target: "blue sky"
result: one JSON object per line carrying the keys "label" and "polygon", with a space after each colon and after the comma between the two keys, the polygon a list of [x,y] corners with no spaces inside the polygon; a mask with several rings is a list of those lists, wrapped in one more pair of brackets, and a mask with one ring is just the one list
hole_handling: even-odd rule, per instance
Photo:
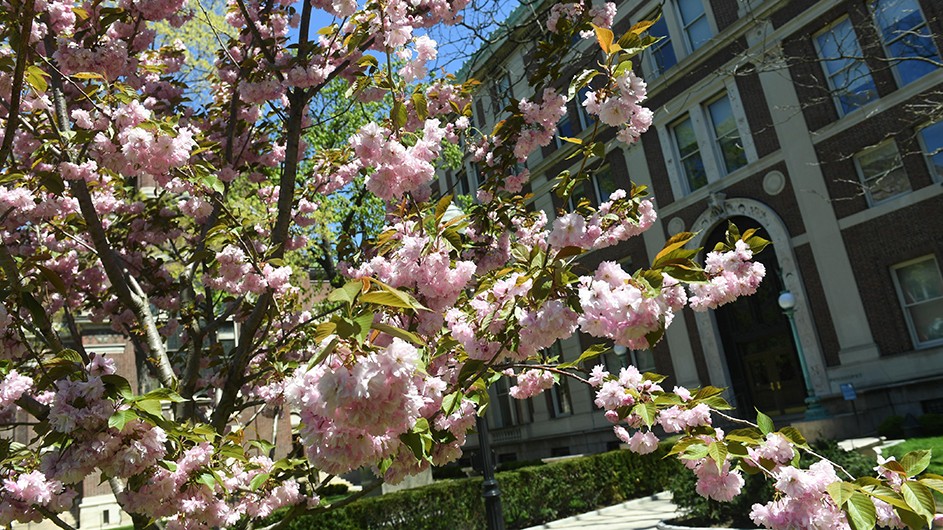
{"label": "blue sky", "polygon": [[[430,69],[438,70],[443,69],[448,73],[456,73],[468,57],[483,44],[474,30],[460,26],[443,26],[437,27],[428,32],[424,29],[418,30],[417,34],[427,34],[439,44],[439,56]],[[491,0],[472,0],[471,4],[465,9],[463,14],[466,23],[478,29],[477,33],[487,36],[519,5],[519,1]],[[312,13],[312,36],[318,29],[340,21],[334,17],[319,9],[314,9]],[[298,31],[292,28],[290,38],[297,41]],[[301,6],[300,2],[296,6],[300,13]]]}

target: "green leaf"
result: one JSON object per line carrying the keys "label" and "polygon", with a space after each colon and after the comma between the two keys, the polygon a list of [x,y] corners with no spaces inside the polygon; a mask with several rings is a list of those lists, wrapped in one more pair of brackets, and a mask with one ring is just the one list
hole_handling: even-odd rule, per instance
{"label": "green leaf", "polygon": [[212,473],[204,472],[198,477],[197,482],[201,484],[206,485],[210,490],[214,490],[217,483],[216,479]]}
{"label": "green leaf", "polygon": [[929,466],[931,459],[931,451],[927,450],[919,450],[907,453],[901,458],[900,463],[908,477],[912,477],[917,475],[924,471]]}
{"label": "green leaf", "polygon": [[434,217],[436,226],[440,224],[442,219],[448,208],[452,202],[453,195],[445,195],[438,201],[436,205]]}
{"label": "green leaf", "polygon": [[353,303],[356,297],[361,291],[363,287],[363,283],[360,279],[350,281],[342,287],[334,290],[328,296],[328,301],[335,302],[343,302],[349,305]]}
{"label": "green leaf", "polygon": [[572,100],[578,94],[579,90],[587,86],[594,77],[600,74],[599,70],[591,69],[584,70],[578,75],[574,77],[569,86],[567,94],[567,101]]}
{"label": "green leaf", "polygon": [[731,431],[725,434],[724,439],[730,441],[734,441],[744,443],[751,445],[755,445],[759,443],[763,440],[763,436],[759,429],[749,427],[751,428],[738,429]]}
{"label": "green leaf", "polygon": [[374,291],[361,295],[361,301],[381,305],[419,310],[429,310],[418,302],[413,296],[406,292],[385,284],[375,279],[370,280],[381,287],[382,291]]}
{"label": "green leaf", "polygon": [[932,525],[933,518],[935,513],[935,504],[931,490],[919,482],[907,481],[901,485],[901,493],[906,503],[917,513],[925,517],[928,525]]}
{"label": "green leaf", "polygon": [[373,328],[390,335],[412,343],[418,346],[424,346],[424,341],[416,335],[410,332],[397,327],[388,325],[383,323],[372,323]]}
{"label": "green leaf", "polygon": [[846,503],[856,491],[854,484],[849,483],[842,481],[837,481],[828,485],[826,489],[832,499],[839,508],[843,507]]}
{"label": "green leaf", "polygon": [[133,410],[127,409],[125,410],[117,410],[108,420],[108,427],[117,429],[119,431],[123,430],[124,426],[130,421],[139,417]]}
{"label": "green leaf", "polygon": [[163,418],[162,406],[160,401],[155,399],[144,399],[134,402],[137,408],[146,413],[157,418]]}
{"label": "green leaf", "polygon": [[802,434],[796,428],[791,426],[787,426],[780,429],[779,433],[794,444],[801,447],[808,447],[808,443]]}
{"label": "green leaf", "polygon": [[[681,249],[698,234],[690,232],[680,232],[667,240],[662,250],[658,253],[653,261],[652,268],[658,268],[673,255],[672,253]],[[690,256],[696,255],[700,249],[694,249]]]}
{"label": "green leaf", "polygon": [[420,92],[416,92],[411,95],[411,100],[419,118],[425,120],[428,116],[427,101],[424,94]]}
{"label": "green leaf", "polygon": [[720,441],[714,441],[709,444],[708,449],[708,454],[715,463],[719,472],[722,472],[724,463],[726,460],[728,454],[728,450],[725,444]]}
{"label": "green leaf", "polygon": [[100,377],[106,387],[115,392],[123,398],[129,400],[135,396],[127,379],[116,374],[107,374]]}
{"label": "green leaf", "polygon": [[169,401],[177,403],[187,401],[175,392],[167,388],[161,387],[149,392],[140,398],[142,400],[148,400]]}
{"label": "green leaf", "polygon": [[566,142],[571,143],[578,145],[582,145],[583,141],[579,138],[568,137],[560,136],[559,139]]}
{"label": "green leaf", "polygon": [[595,358],[611,350],[610,347],[602,343],[595,344],[584,350],[577,360],[558,365],[558,368],[569,368],[577,366],[584,362]]}
{"label": "green leaf", "polygon": [[408,120],[408,114],[405,106],[400,100],[396,100],[391,111],[391,119],[394,129],[398,130],[405,126]]}
{"label": "green leaf", "polygon": [[650,402],[643,402],[635,405],[632,409],[632,413],[638,415],[648,427],[651,427],[654,423],[657,410],[655,404]]}
{"label": "green leaf", "polygon": [[335,333],[337,329],[337,324],[329,321],[319,324],[316,328],[314,340],[319,343],[329,336]]}
{"label": "green leaf", "polygon": [[37,92],[41,94],[46,92],[48,88],[48,83],[45,78],[50,75],[41,68],[35,65],[29,65],[26,69],[24,78],[29,85]]}
{"label": "green leaf", "polygon": [[253,491],[257,491],[270,477],[270,473],[260,473],[254,477],[250,482],[250,489]]}
{"label": "green leaf", "polygon": [[845,510],[848,516],[848,521],[853,530],[872,530],[876,522],[876,514],[874,505],[868,496],[859,492],[855,492],[849,497]]}
{"label": "green leaf", "polygon": [[757,423],[760,430],[764,435],[768,434],[774,431],[775,427],[773,422],[771,418],[757,409]]}
{"label": "green leaf", "polygon": [[925,476],[918,481],[924,485],[933,490],[943,494],[943,480],[937,476]]}

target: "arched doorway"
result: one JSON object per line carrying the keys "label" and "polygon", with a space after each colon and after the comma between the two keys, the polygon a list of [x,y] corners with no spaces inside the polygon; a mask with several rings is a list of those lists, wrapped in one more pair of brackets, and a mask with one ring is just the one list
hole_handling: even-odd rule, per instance
{"label": "arched doorway", "polygon": [[[715,312],[717,325],[731,381],[731,389],[740,412],[752,416],[754,408],[771,415],[782,415],[804,411],[806,392],[798,357],[787,319],[777,304],[778,296],[783,289],[775,248],[771,245],[754,258],[766,267],[767,273],[756,294],[721,307]],[[769,239],[769,235],[756,220],[741,215],[729,219],[742,231],[755,227],[759,236]],[[724,239],[727,222],[721,222],[710,234],[703,244],[705,249],[712,249],[716,243]]]}

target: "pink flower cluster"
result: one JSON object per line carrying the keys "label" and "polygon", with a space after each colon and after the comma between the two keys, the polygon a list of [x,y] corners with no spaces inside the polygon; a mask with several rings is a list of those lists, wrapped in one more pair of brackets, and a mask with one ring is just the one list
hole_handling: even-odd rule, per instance
{"label": "pink flower cluster", "polygon": [[615,262],[602,262],[593,277],[584,276],[580,278],[579,295],[582,312],[578,320],[581,331],[593,336],[611,338],[616,344],[635,349],[645,349],[652,346],[645,336],[670,325],[675,311],[681,310],[687,300],[682,287],[666,276],[662,289],[654,294],[645,289]]}
{"label": "pink flower cluster", "polygon": [[[620,189],[613,192],[607,201],[601,204],[598,210],[587,219],[580,212],[573,212],[560,216],[554,221],[552,230],[547,241],[550,246],[560,249],[570,246],[586,249],[604,248],[638,235],[650,228],[656,219],[656,214],[650,200],[640,201],[638,208],[638,219],[634,219],[625,204],[626,191]],[[618,220],[613,220],[614,215]]]}
{"label": "pink flower cluster", "polygon": [[65,488],[61,482],[54,480],[50,480],[42,473],[38,471],[32,471],[15,477],[0,475],[1,480],[0,487],[0,525],[8,527],[14,522],[27,523],[43,521],[44,516],[36,507],[45,508],[55,513],[63,511],[71,507],[76,495],[74,490]]}
{"label": "pink flower cluster", "polygon": [[269,289],[280,295],[288,292],[292,289],[291,280],[292,268],[288,266],[273,266],[266,262],[257,273],[249,263],[244,251],[235,245],[227,245],[223,250],[217,253],[216,258],[219,265],[218,276],[206,279],[207,284],[217,289],[236,295],[241,295],[250,293],[258,295]]}
{"label": "pink flower cluster", "polygon": [[736,241],[735,249],[727,252],[709,252],[705,261],[705,271],[710,279],[707,284],[694,284],[690,286],[691,291],[690,306],[696,311],[703,311],[710,308],[715,308],[733,301],[737,298],[755,293],[766,272],[762,263],[751,261],[753,254],[749,246],[743,240]]}
{"label": "pink flower cluster", "polygon": [[308,458],[319,469],[330,474],[340,474],[359,467],[373,464],[395,453],[400,445],[398,436],[410,430],[423,413],[438,409],[444,384],[436,378],[423,377],[419,370],[420,356],[415,347],[395,337],[386,349],[358,356],[350,352],[334,353],[329,360],[305,372],[300,371],[286,384],[285,395],[290,403],[298,408],[302,423],[300,433]]}
{"label": "pink flower cluster", "polygon": [[553,373],[544,370],[536,369],[528,369],[517,375],[517,383],[509,389],[509,393],[513,398],[520,399],[526,399],[535,396],[552,387],[556,381]]}
{"label": "pink flower cluster", "polygon": [[826,461],[819,461],[806,470],[799,469],[790,466],[782,467],[775,473],[775,487],[783,496],[764,505],[754,504],[750,514],[751,519],[756,523],[772,529],[818,530],[825,529],[844,530],[850,528],[844,514],[832,501],[826,489],[828,485],[840,480],[830,462]]}
{"label": "pink flower cluster", "polygon": [[[151,477],[137,490],[129,488],[117,497],[125,510],[167,520],[167,528],[171,530],[204,530],[216,527],[231,526],[246,516],[254,518],[267,516],[280,507],[294,505],[306,500],[300,492],[298,483],[291,478],[278,484],[273,480],[267,481],[256,491],[251,488],[252,480],[260,474],[273,472],[273,462],[265,456],[254,457],[245,465],[233,459],[226,459],[219,467],[213,466],[216,458],[213,447],[205,442],[185,450],[178,458],[172,471],[163,467],[156,467]],[[193,478],[201,476],[212,476],[207,471],[212,467],[217,480],[210,484]],[[239,496],[230,494],[239,490]]]}
{"label": "pink flower cluster", "polygon": [[548,146],[556,131],[557,123],[566,112],[566,97],[557,93],[554,88],[545,88],[539,102],[533,102],[525,98],[520,100],[518,107],[523,116],[525,126],[521,131],[514,148],[514,155],[519,162],[525,162],[529,154],[539,146]]}
{"label": "pink flower cluster", "polygon": [[390,131],[374,123],[367,124],[351,138],[351,145],[364,167],[372,167],[376,170],[367,177],[366,185],[371,192],[384,199],[390,201],[402,198],[407,192],[414,192],[435,178],[435,168],[432,163],[439,155],[445,130],[438,119],[427,119],[423,125],[422,136],[414,145],[408,147],[396,138],[390,136]]}
{"label": "pink flower cluster", "polygon": [[[657,449],[659,439],[649,430],[645,429],[641,418],[634,413],[622,418],[619,412],[640,402],[651,402],[654,398],[654,394],[663,390],[658,384],[645,378],[635,366],[629,366],[621,369],[618,377],[611,376],[602,365],[596,365],[591,372],[589,383],[597,388],[595,405],[606,410],[606,418],[614,424],[614,433],[620,440],[629,445],[630,450],[639,454],[649,454]],[[635,432],[630,435],[627,429],[619,424],[623,419]]]}
{"label": "pink flower cluster", "polygon": [[737,470],[730,471],[730,461],[723,462],[719,470],[717,463],[710,457],[696,462],[694,472],[698,479],[696,485],[696,492],[706,498],[724,502],[728,502],[740,493],[745,482],[741,472]]}
{"label": "pink flower cluster", "polygon": [[[10,370],[0,382],[0,415],[5,408],[9,407],[25,393],[31,391],[33,384],[33,379],[27,376],[21,375],[15,370]],[[1,334],[3,329],[0,329]]]}
{"label": "pink flower cluster", "polygon": [[454,305],[476,272],[476,264],[470,260],[454,260],[450,257],[449,244],[444,237],[433,237],[420,231],[420,226],[412,222],[402,222],[386,229],[395,231],[391,238],[400,244],[391,254],[377,256],[357,268],[346,271],[347,275],[353,278],[369,277],[373,276],[394,287],[408,288],[417,294],[418,300],[434,311],[419,313],[420,332],[432,334],[438,331],[442,324],[441,312]]}
{"label": "pink flower cluster", "polygon": [[588,113],[598,116],[601,122],[614,127],[618,127],[617,138],[627,144],[632,144],[651,126],[653,115],[651,110],[639,104],[647,98],[647,87],[645,82],[628,69],[615,79],[615,84],[609,90],[593,91],[587,92],[583,105]]}

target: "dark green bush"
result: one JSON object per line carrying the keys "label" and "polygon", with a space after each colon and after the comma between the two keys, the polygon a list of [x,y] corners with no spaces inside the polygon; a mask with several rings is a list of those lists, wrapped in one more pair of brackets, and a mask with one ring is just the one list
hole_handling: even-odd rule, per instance
{"label": "dark green bush", "polygon": [[[674,461],[662,459],[666,451],[662,450],[655,454],[639,456],[626,451],[616,451],[498,473],[504,516],[508,528],[524,528],[661,491],[675,468]],[[333,511],[312,516],[300,517],[289,524],[288,530],[362,530],[385,529],[434,530],[483,530],[485,526],[484,505],[481,495],[481,477],[445,481],[415,489],[400,491],[377,497],[363,499]]]}
{"label": "dark green bush", "polygon": [[434,480],[451,479],[463,479],[468,477],[465,471],[458,465],[448,465],[450,466],[434,467],[432,469],[432,475]]}
{"label": "dark green bush", "polygon": [[922,434],[925,436],[937,436],[943,434],[943,415],[934,413],[923,414],[919,419]]}
{"label": "dark green bush", "polygon": [[[685,518],[700,526],[711,526],[716,524],[740,528],[756,528],[748,516],[754,503],[765,504],[772,499],[774,491],[771,481],[760,474],[754,475],[744,474],[745,483],[741,493],[730,502],[721,502],[701,497],[696,491],[696,478],[692,472],[683,469],[680,463],[676,463],[678,471],[669,482],[669,488],[672,493],[674,503],[685,513]],[[813,451],[841,466],[856,477],[871,475],[877,462],[854,451],[848,452],[841,449],[834,440],[822,441],[813,444]],[[803,452],[800,464],[804,469],[819,459]]]}
{"label": "dark green bush", "polygon": [[346,494],[349,490],[348,485],[341,483],[333,483],[327,485],[322,488],[320,493],[322,497],[329,497]]}
{"label": "dark green bush", "polygon": [[877,429],[879,435],[888,438],[898,438],[902,436],[905,418],[898,415],[890,415],[881,422]]}
{"label": "dark green bush", "polygon": [[498,464],[498,471],[509,471],[516,470],[528,467],[541,466],[546,464],[541,460],[517,460],[513,461],[510,461]]}

